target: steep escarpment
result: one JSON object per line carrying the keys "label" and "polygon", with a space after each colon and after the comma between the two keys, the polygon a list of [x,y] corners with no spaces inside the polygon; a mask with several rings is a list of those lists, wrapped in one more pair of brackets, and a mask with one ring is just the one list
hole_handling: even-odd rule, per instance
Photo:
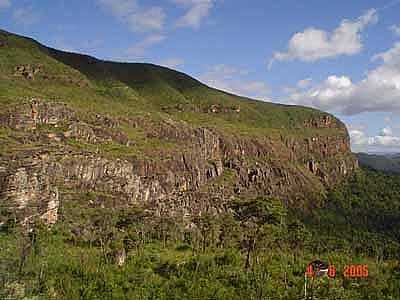
{"label": "steep escarpment", "polygon": [[181,73],[152,65],[103,62],[90,57],[49,49],[35,42],[4,32],[0,32],[1,89],[0,134],[0,199],[3,210],[1,224],[12,218],[26,223],[38,217],[51,225],[56,222],[63,208],[76,199],[85,199],[82,194],[94,195],[86,205],[115,209],[140,205],[158,214],[166,213],[184,218],[205,212],[216,213],[226,211],[232,199],[240,197],[272,196],[280,199],[288,206],[309,209],[319,204],[328,189],[343,181],[357,169],[357,161],[350,152],[348,135],[344,125],[331,115],[308,108],[279,105],[246,99],[212,89]]}
{"label": "steep escarpment", "polygon": [[[258,195],[266,195],[278,197],[293,206],[311,207],[322,198],[326,189],[338,183],[355,170],[356,162],[350,154],[347,136],[316,136],[299,138],[295,136],[263,137],[254,137],[224,132],[215,128],[197,127],[184,122],[170,119],[151,121],[143,117],[117,120],[97,114],[85,120],[80,120],[73,111],[64,104],[39,102],[35,100],[30,104],[18,105],[0,118],[10,146],[3,149],[0,161],[2,201],[17,209],[17,214],[28,220],[36,215],[50,223],[57,221],[57,213],[60,203],[59,189],[104,193],[119,198],[118,205],[124,207],[131,205],[145,205],[156,212],[167,211],[171,214],[181,216],[196,214],[206,211],[223,212],[234,197],[254,197]],[[142,133],[142,137],[129,136],[129,130]],[[109,125],[99,126],[98,122]]]}

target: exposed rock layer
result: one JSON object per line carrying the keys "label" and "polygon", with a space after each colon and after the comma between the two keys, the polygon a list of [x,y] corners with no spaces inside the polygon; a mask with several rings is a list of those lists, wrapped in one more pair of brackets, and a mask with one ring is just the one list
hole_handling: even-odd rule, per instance
{"label": "exposed rock layer", "polygon": [[[159,213],[166,212],[172,215],[198,214],[205,211],[216,213],[227,209],[227,203],[234,197],[251,197],[263,195],[279,197],[289,205],[304,207],[313,207],[326,190],[352,174],[357,167],[357,162],[350,152],[348,136],[343,134],[302,137],[248,137],[220,132],[214,129],[193,126],[168,119],[156,122],[141,118],[118,120],[106,116],[96,115],[80,120],[71,108],[62,103],[49,103],[37,100],[33,100],[4,112],[0,115],[0,125],[24,133],[30,139],[41,142],[42,146],[34,149],[18,151],[11,156],[0,157],[0,200],[17,209],[17,216],[25,223],[36,216],[51,224],[57,222],[57,213],[61,202],[59,189],[76,189],[109,194],[119,198],[122,205],[144,204]],[[78,149],[69,142],[76,141],[100,148],[104,143],[121,145],[126,150],[134,149],[136,141],[130,139],[121,128],[121,123],[143,131],[146,137],[172,143],[178,147],[142,150],[144,155],[127,157],[107,157],[96,151]],[[307,121],[305,127],[338,129],[341,133],[345,129],[335,119],[325,118]],[[51,128],[50,132],[44,134],[43,125]]]}

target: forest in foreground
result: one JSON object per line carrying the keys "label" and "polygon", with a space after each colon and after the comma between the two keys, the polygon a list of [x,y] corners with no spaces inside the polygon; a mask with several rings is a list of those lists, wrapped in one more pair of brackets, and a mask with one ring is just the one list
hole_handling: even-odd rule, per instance
{"label": "forest in foreground", "polygon": [[[8,222],[2,224],[0,235],[0,299],[234,299],[305,299],[305,280],[307,280],[307,299],[400,299],[400,177],[363,169],[358,172],[347,184],[332,190],[323,205],[307,213],[301,213],[285,208],[278,199],[262,198],[233,201],[228,213],[220,215],[205,215],[187,220],[152,214],[144,207],[133,207],[123,210],[93,207],[88,204],[99,195],[91,194],[77,195],[75,200],[62,203],[60,221],[50,229],[38,223],[28,229],[20,227],[14,220],[12,210],[2,206],[1,215],[7,216]],[[318,258],[336,268],[336,275],[333,279],[326,276],[314,278],[305,277],[307,265]],[[368,275],[361,278],[353,278],[344,274],[346,266],[367,265]]]}

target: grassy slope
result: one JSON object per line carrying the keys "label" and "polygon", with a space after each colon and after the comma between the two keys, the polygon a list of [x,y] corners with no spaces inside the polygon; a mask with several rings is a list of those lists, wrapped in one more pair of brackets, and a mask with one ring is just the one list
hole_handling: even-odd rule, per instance
{"label": "grassy slope", "polygon": [[[104,62],[88,56],[69,53],[47,48],[32,40],[0,31],[0,38],[8,44],[0,49],[0,103],[5,106],[34,95],[48,99],[57,99],[71,105],[84,115],[88,111],[111,114],[117,116],[133,116],[151,113],[152,118],[163,118],[167,117],[184,120],[195,125],[208,126],[246,134],[265,135],[278,135],[282,133],[300,135],[315,134],[316,130],[303,128],[304,121],[325,114],[316,110],[304,107],[280,105],[247,99],[213,89],[186,75],[169,69],[149,64]],[[43,65],[43,71],[37,75],[34,82],[13,76],[15,66],[23,64]],[[231,110],[230,112],[218,114],[204,113],[214,103]],[[317,130],[319,134],[333,134],[331,129]],[[76,84],[70,83],[70,79],[88,84],[80,87]],[[335,134],[345,134],[345,130],[339,131],[335,130]],[[241,112],[237,113],[231,109],[240,107]],[[47,75],[50,79],[45,79],[42,75]]]}

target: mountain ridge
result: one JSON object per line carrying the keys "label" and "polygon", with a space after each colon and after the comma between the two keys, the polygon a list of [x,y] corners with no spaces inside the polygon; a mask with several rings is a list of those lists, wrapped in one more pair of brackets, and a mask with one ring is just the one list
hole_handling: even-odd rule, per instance
{"label": "mountain ridge", "polygon": [[[0,114],[0,198],[19,207],[17,211],[23,221],[35,214],[50,223],[57,221],[61,203],[78,201],[80,193],[95,193],[96,202],[114,209],[135,205],[144,205],[157,212],[185,216],[204,212],[221,213],[232,199],[261,196],[277,197],[287,205],[310,209],[322,201],[329,189],[343,181],[358,169],[357,161],[351,153],[347,129],[341,121],[329,114],[310,108],[269,103],[237,96],[211,88],[183,73],[150,64],[105,62],[89,56],[65,52],[48,48],[35,41],[2,31],[0,35],[0,102],[4,108]],[[41,208],[31,211],[31,204]]]}
{"label": "mountain ridge", "polygon": [[377,154],[357,153],[356,155],[359,161],[361,166],[367,167],[375,170],[384,172],[389,173],[400,174],[400,153],[381,154]]}
{"label": "mountain ridge", "polygon": [[[13,34],[3,30],[3,34],[10,36],[17,37],[23,40],[27,40],[39,47],[41,51],[47,52],[48,55],[65,64],[71,66],[76,70],[86,75],[101,77],[106,72],[114,66],[131,67],[136,67],[139,69],[129,74],[131,81],[133,77],[142,76],[151,73],[151,71],[159,71],[161,75],[166,77],[174,75],[178,79],[184,78],[186,82],[191,82],[193,87],[199,85],[203,88],[222,93],[224,95],[232,96],[237,100],[245,100],[254,104],[259,104],[262,106],[268,106],[292,109],[303,109],[309,112],[323,113],[317,110],[302,106],[271,103],[240,96],[237,96],[228,92],[219,90],[214,88],[211,88],[198,80],[184,73],[165,67],[147,63],[138,63],[116,62],[98,59],[89,55],[62,51],[44,46],[35,40],[34,39],[13,35]],[[85,66],[82,67],[83,64],[94,65],[97,69],[85,69]],[[121,74],[113,74],[112,79]],[[332,115],[325,113],[324,114],[334,118]],[[182,85],[182,79],[178,84]],[[166,74],[160,71],[166,71]],[[144,70],[140,70],[141,67]],[[146,78],[142,79],[145,81]]]}

